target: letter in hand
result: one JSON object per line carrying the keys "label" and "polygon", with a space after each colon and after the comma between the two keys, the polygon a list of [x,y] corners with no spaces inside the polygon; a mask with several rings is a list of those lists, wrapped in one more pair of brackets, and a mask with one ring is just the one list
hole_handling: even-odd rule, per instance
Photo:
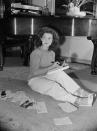
{"label": "letter in hand", "polygon": [[68,63],[67,64],[65,60],[64,60],[61,66],[66,67],[64,66],[69,66]]}

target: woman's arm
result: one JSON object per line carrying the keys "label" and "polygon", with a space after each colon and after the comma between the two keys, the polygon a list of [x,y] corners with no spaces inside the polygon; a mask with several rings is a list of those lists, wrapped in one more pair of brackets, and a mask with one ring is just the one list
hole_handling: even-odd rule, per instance
{"label": "woman's arm", "polygon": [[39,67],[34,73],[35,76],[40,75],[46,75],[46,73],[50,70],[55,68],[59,66],[58,64],[54,63],[49,66],[45,67]]}

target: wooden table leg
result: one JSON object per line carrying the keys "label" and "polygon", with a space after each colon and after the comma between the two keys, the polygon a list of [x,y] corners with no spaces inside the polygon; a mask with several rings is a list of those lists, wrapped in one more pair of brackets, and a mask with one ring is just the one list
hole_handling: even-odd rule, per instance
{"label": "wooden table leg", "polygon": [[23,65],[25,66],[29,66],[30,57],[30,53],[34,50],[34,41],[33,43],[34,39],[34,35],[30,35],[27,42],[25,43],[24,50],[24,54],[23,52],[24,56],[24,61]]}
{"label": "wooden table leg", "polygon": [[92,58],[91,65],[91,74],[93,75],[97,75],[97,40],[92,40],[94,47]]}
{"label": "wooden table leg", "polygon": [[4,70],[3,69],[3,57],[2,48],[2,44],[0,42],[0,71]]}

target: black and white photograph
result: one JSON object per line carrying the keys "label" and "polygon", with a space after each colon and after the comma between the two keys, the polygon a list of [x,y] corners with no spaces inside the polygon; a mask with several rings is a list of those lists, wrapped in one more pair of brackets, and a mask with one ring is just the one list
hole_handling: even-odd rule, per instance
{"label": "black and white photograph", "polygon": [[0,0],[0,131],[97,131],[97,0]]}

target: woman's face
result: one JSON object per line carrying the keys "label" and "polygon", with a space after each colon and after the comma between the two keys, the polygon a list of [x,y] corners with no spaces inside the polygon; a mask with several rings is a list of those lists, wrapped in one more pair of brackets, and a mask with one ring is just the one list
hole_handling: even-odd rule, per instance
{"label": "woman's face", "polygon": [[42,43],[42,45],[43,49],[48,50],[49,46],[52,44],[53,40],[53,35],[50,33],[44,33],[41,39]]}

